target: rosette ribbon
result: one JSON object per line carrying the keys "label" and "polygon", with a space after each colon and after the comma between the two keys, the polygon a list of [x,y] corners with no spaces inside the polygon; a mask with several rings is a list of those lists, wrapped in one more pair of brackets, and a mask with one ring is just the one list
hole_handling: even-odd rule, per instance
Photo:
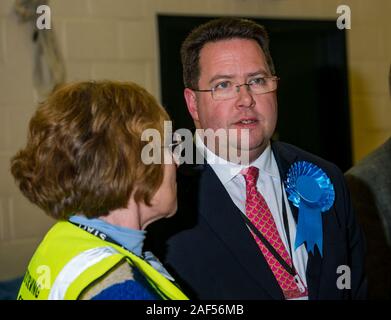
{"label": "rosette ribbon", "polygon": [[295,241],[295,250],[306,241],[307,252],[315,253],[315,245],[317,246],[321,256],[323,256],[323,244],[322,213],[330,209],[334,202],[335,196],[334,187],[326,173],[323,170],[312,163],[305,161],[299,161],[292,164],[288,171],[285,183],[285,188],[288,195],[288,199],[297,207],[299,212],[296,236]]}

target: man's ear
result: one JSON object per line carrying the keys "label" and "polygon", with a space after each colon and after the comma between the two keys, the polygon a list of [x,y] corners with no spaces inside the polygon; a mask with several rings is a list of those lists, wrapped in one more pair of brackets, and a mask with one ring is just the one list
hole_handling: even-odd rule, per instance
{"label": "man's ear", "polygon": [[197,101],[196,94],[195,92],[188,88],[185,88],[184,91],[184,95],[186,102],[188,110],[191,116],[195,122],[199,122],[198,111]]}

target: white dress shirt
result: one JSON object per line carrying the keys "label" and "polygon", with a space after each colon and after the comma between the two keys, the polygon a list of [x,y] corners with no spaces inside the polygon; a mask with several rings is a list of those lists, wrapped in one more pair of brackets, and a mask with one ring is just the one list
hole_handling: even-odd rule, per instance
{"label": "white dress shirt", "polygon": [[[286,248],[288,248],[287,234],[285,231],[282,210],[282,201],[281,181],[278,167],[269,143],[263,153],[254,161],[250,165],[259,168],[259,176],[257,182],[257,189],[263,196],[273,216],[279,234]],[[195,143],[197,148],[205,157],[207,162],[212,168],[230,196],[232,200],[242,213],[246,215],[246,185],[244,176],[239,172],[243,169],[247,167],[227,161],[219,157],[207,148],[198,134],[196,132],[195,137]],[[284,188],[283,193],[287,214],[291,246],[293,265],[307,288],[306,273],[306,269],[308,258],[308,254],[303,244],[295,250],[294,247],[296,232],[296,224],[291,211]],[[304,297],[299,300],[308,299],[308,297]]]}

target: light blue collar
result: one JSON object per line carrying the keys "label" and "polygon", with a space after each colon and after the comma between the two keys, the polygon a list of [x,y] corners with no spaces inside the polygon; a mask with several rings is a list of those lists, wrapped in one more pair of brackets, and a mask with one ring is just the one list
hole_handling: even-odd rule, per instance
{"label": "light blue collar", "polygon": [[138,256],[142,256],[143,243],[146,235],[146,231],[133,229],[128,228],[111,224],[100,219],[95,218],[89,219],[84,216],[79,215],[71,216],[69,220],[74,223],[81,224],[90,227],[94,228],[106,234],[120,245]]}

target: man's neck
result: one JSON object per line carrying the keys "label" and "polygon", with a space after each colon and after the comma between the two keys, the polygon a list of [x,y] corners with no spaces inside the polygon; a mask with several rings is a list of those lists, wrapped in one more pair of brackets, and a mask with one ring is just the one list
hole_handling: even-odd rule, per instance
{"label": "man's neck", "polygon": [[210,155],[214,155],[228,162],[245,166],[250,164],[254,161],[259,158],[270,142],[268,141],[260,146],[251,150],[239,150],[236,148],[230,146],[227,148],[216,148],[216,143],[212,148],[208,146],[206,141],[202,137],[196,133],[196,144],[200,147],[206,148],[210,154]]}

